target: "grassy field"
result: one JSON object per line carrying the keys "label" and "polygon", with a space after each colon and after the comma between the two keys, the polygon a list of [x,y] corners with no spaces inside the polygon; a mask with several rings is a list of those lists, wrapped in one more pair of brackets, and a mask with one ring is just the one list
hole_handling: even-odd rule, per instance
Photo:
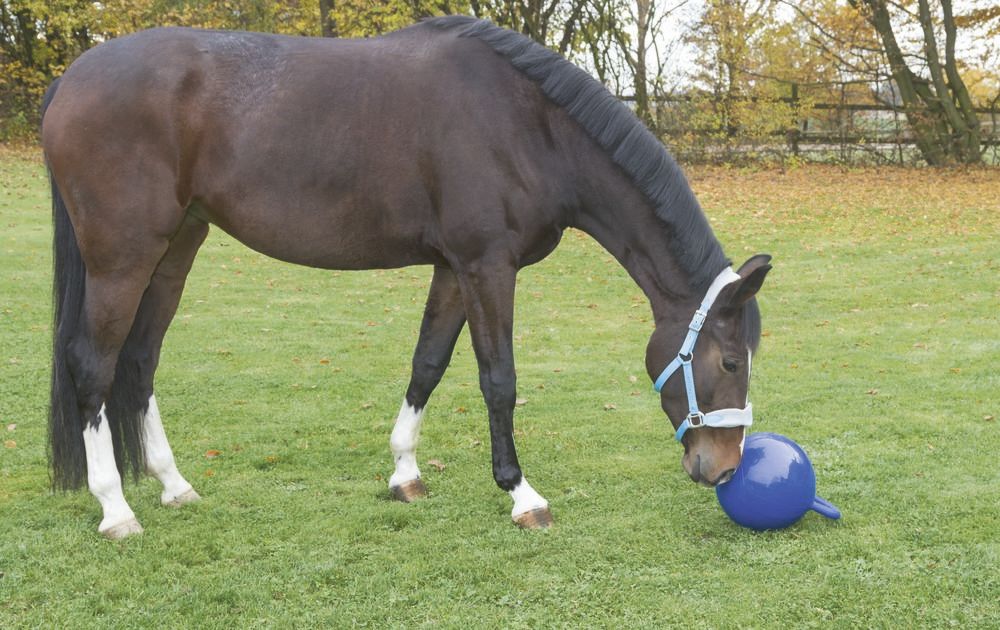
{"label": "grassy field", "polygon": [[36,154],[2,151],[0,163],[0,627],[124,628],[343,627],[997,627],[1000,622],[1000,376],[1000,280],[1000,172],[848,171],[811,167],[787,172],[694,170],[691,179],[728,253],[739,262],[759,250],[775,255],[775,267],[760,295],[765,337],[754,368],[755,429],[788,434],[805,447],[816,466],[820,493],[845,512],[836,524],[812,513],[790,530],[756,534],[729,523],[711,492],[691,484],[642,366],[651,315],[641,293],[602,249],[580,233],[568,232],[556,254],[519,276],[516,332],[519,384],[517,435],[522,464],[533,484],[551,501],[557,525],[547,532],[521,532],[509,522],[510,500],[490,478],[487,424],[467,335],[430,406],[418,456],[432,497],[413,505],[394,504],[387,493],[389,431],[404,390],[430,271],[426,268],[344,274],[304,269],[265,259],[215,230],[201,252],[167,342],[157,382],[158,397],[178,463],[205,500],[178,512],[158,507],[159,488],[149,479],[125,491],[147,533],[115,544],[98,537],[99,506],[87,493],[53,494],[48,490],[45,437],[50,331],[50,224],[45,173]]}

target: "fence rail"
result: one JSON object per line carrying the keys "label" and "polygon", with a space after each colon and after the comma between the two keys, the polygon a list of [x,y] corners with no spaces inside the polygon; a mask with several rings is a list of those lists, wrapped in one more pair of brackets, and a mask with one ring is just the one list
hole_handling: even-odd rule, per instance
{"label": "fence rail", "polygon": [[[776,126],[761,136],[751,138],[739,126],[699,125],[691,123],[691,108],[706,100],[682,96],[672,96],[652,100],[656,131],[671,143],[679,158],[694,160],[728,159],[735,156],[756,153],[791,155],[819,160],[892,162],[901,163],[919,162],[921,158],[903,108],[880,103],[812,102],[800,99],[797,87],[793,85],[791,95],[770,99],[748,98],[741,102],[763,103],[778,103],[793,111],[794,123]],[[985,163],[1000,164],[1000,103],[993,107],[979,107],[974,110],[980,117],[982,147]],[[721,105],[722,100],[707,100],[713,107]],[[634,96],[625,95],[622,100],[635,103]]]}

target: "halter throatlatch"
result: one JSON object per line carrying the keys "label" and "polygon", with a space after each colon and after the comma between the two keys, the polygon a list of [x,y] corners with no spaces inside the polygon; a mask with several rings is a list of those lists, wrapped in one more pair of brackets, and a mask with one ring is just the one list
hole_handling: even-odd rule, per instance
{"label": "halter throatlatch", "polygon": [[745,409],[730,408],[717,410],[706,413],[700,411],[697,403],[692,364],[694,347],[709,311],[723,288],[742,278],[728,266],[713,281],[689,325],[687,334],[677,355],[667,366],[656,380],[653,388],[659,393],[668,379],[680,368],[683,373],[689,410],[689,414],[675,432],[676,441],[681,441],[687,430],[705,426],[723,428],[752,426],[752,406],[747,398]]}

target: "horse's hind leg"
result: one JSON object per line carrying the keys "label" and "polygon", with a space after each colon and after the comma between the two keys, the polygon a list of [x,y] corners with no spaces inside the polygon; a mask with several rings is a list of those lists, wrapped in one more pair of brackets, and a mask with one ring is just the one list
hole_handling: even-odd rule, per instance
{"label": "horse's hind leg", "polygon": [[162,482],[161,504],[175,508],[199,499],[198,495],[177,469],[172,451],[166,437],[154,392],[154,375],[158,364],[162,342],[178,306],[187,276],[197,252],[208,232],[208,224],[189,215],[181,227],[171,240],[167,252],[159,263],[143,296],[132,329],[119,357],[119,372],[128,371],[137,375],[137,393],[141,400],[147,402],[142,421],[142,435],[145,453],[145,471]]}
{"label": "horse's hind leg", "polygon": [[[107,408],[116,374],[117,358],[131,328],[139,303],[156,263],[166,248],[166,243],[151,239],[142,259],[130,260],[131,266],[106,269],[95,265],[87,267],[85,296],[81,317],[80,333],[69,343],[67,355],[71,375],[76,386],[80,415],[83,420],[83,439],[86,457],[88,488],[102,506],[103,517],[98,530],[108,538],[119,538],[143,531],[123,495],[121,473],[125,462],[116,459],[128,457],[132,463],[141,458],[141,441],[129,440],[126,426],[131,419],[120,416],[114,417],[115,427],[109,417]],[[116,433],[122,436],[116,449]]]}
{"label": "horse's hind leg", "polygon": [[426,494],[426,488],[421,480],[415,454],[415,450],[425,406],[431,394],[441,379],[449,363],[458,336],[465,322],[465,314],[457,278],[449,268],[435,267],[418,341],[413,358],[411,379],[390,439],[390,445],[395,461],[395,470],[389,481],[390,489],[395,499],[407,502]]}

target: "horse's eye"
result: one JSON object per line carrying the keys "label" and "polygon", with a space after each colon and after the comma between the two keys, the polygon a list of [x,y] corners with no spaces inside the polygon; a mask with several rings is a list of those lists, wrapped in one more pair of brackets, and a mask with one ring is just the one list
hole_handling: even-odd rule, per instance
{"label": "horse's eye", "polygon": [[738,370],[738,362],[732,359],[723,359],[723,367],[727,372],[734,373]]}

